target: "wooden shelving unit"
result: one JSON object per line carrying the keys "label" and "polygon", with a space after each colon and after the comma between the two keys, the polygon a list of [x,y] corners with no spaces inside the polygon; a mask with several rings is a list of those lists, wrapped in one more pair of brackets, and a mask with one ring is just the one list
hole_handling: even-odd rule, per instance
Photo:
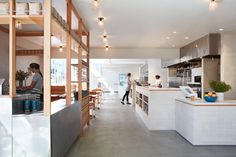
{"label": "wooden shelving unit", "polygon": [[137,92],[136,93],[136,105],[139,107],[148,115],[148,109],[149,107],[148,103],[149,101],[149,97]]}
{"label": "wooden shelving unit", "polygon": [[[51,60],[52,50],[51,37],[53,36],[59,39],[63,37],[66,41],[66,98],[66,105],[70,107],[72,100],[72,85],[77,85],[78,99],[82,105],[82,127],[89,123],[88,95],[84,94],[85,92],[89,93],[89,71],[90,43],[90,33],[86,27],[81,17],[73,5],[71,0],[66,0],[66,19],[62,19],[60,15],[52,5],[52,0],[45,0],[43,4],[43,15],[15,15],[15,0],[9,0],[9,15],[0,15],[0,24],[5,24],[9,25],[9,31],[10,45],[9,49],[10,57],[10,70],[9,81],[10,89],[9,93],[12,98],[16,96],[16,82],[15,78],[16,68],[16,57],[17,53],[16,46],[16,39],[17,33],[16,26],[16,22],[20,21],[21,24],[31,24],[38,25],[44,31],[40,32],[37,32],[39,36],[43,36],[43,50],[41,50],[43,57],[44,94],[44,116],[51,116],[51,84],[49,80],[51,79]],[[77,67],[78,71],[77,79],[71,81],[71,70],[72,66]],[[78,22],[78,30],[72,30],[72,12],[75,16],[75,17]],[[77,64],[71,64],[72,55],[72,51],[76,51]],[[86,76],[83,76],[83,69],[87,70],[86,71]],[[25,55],[26,51],[21,53]],[[31,32],[33,36],[35,32]],[[82,39],[86,38],[86,41],[82,40]]]}

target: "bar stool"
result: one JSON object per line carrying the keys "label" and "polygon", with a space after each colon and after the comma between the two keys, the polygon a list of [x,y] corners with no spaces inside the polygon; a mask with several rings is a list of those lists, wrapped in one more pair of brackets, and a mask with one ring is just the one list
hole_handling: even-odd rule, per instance
{"label": "bar stool", "polygon": [[91,91],[90,94],[90,96],[94,97],[94,100],[96,109],[100,109],[99,102],[99,96],[97,92],[93,91]]}
{"label": "bar stool", "polygon": [[96,112],[96,110],[95,112],[96,108],[95,103],[96,99],[97,98],[91,95],[89,97],[89,110],[90,118],[93,119],[94,118],[95,120]]}
{"label": "bar stool", "polygon": [[98,105],[97,108],[100,109],[102,102],[102,90],[98,88],[99,89],[96,89],[92,90],[92,92],[97,94],[98,98],[97,96],[97,99],[98,103],[97,101]]}

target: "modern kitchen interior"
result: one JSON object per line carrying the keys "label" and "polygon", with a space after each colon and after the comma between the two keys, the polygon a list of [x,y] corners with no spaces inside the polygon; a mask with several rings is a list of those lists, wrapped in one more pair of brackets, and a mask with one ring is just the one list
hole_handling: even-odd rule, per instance
{"label": "modern kitchen interior", "polygon": [[[88,156],[104,157],[113,155],[119,157],[128,156],[193,157],[212,157],[217,151],[219,157],[234,157],[236,153],[236,73],[235,67],[236,51],[236,19],[233,15],[236,4],[234,1],[208,0],[193,1],[181,0],[177,2],[162,0],[158,2],[150,0],[143,2],[96,0],[36,0],[0,0],[0,156],[7,157],[41,157]],[[142,20],[138,18],[143,16],[149,17]]]}

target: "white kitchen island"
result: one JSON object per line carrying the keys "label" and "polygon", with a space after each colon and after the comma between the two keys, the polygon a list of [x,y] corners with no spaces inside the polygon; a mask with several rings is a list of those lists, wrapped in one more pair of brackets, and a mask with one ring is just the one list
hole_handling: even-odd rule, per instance
{"label": "white kitchen island", "polygon": [[175,119],[176,123],[175,128],[176,126],[176,131],[192,144],[195,145],[236,145],[236,101],[227,101],[211,103],[208,103],[203,100],[199,100],[193,101],[186,99],[176,99],[176,110]]}
{"label": "white kitchen island", "polygon": [[183,95],[179,88],[166,88],[146,87],[136,86],[136,88],[135,107],[136,111],[143,121],[149,130],[175,130],[175,99],[177,98],[181,98]]}

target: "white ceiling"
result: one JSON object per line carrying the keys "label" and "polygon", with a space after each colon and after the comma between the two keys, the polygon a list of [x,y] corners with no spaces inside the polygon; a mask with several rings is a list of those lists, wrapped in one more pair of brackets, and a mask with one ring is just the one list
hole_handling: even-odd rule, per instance
{"label": "white ceiling", "polygon": [[[227,31],[231,31],[236,29],[236,14],[235,10],[236,6],[236,0],[221,0],[218,9],[212,12],[208,10],[209,0],[100,0],[100,7],[96,9],[92,7],[91,0],[73,0],[74,3],[87,24],[91,32],[91,47],[104,47],[101,36],[105,30],[109,35],[109,45],[113,47],[172,47],[174,44],[177,48],[183,46],[209,33],[219,33],[219,28],[223,28]],[[97,16],[105,16],[105,24],[103,29],[97,25]],[[184,39],[186,35],[189,37],[189,40]],[[172,34],[173,30],[177,32],[177,34]],[[168,41],[166,38],[167,36],[171,38]]]}
{"label": "white ceiling", "polygon": [[138,65],[142,65],[146,63],[147,63],[148,60],[142,59],[91,59],[91,64],[110,64],[121,65],[125,65],[123,64],[127,65],[131,64]]}

